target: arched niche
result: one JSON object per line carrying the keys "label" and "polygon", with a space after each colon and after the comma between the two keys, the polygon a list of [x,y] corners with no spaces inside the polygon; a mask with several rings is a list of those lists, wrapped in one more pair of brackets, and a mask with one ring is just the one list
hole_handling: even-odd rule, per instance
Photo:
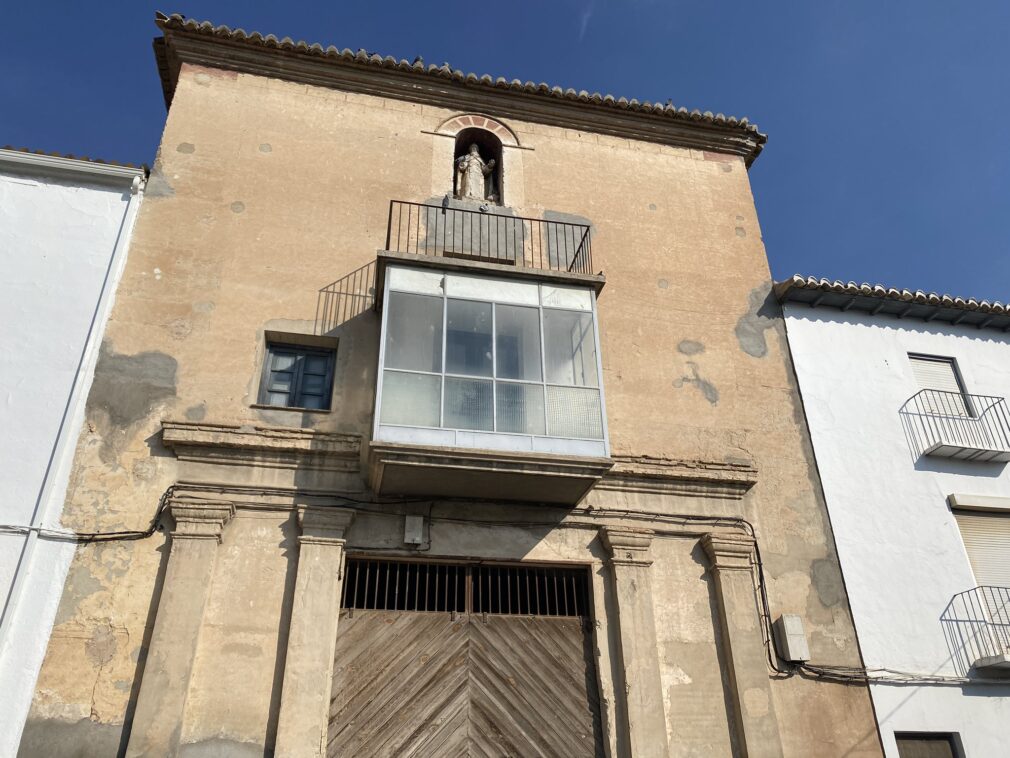
{"label": "arched niche", "polygon": [[[453,194],[456,198],[503,204],[504,193],[503,178],[504,166],[502,142],[493,132],[479,127],[468,127],[461,130],[456,134],[452,168]],[[464,166],[475,148],[480,160],[476,162],[476,168],[469,172],[461,167],[461,160]],[[482,183],[480,197],[474,197],[472,186],[469,187],[471,194],[465,195],[464,185],[471,185],[475,181]],[[472,177],[469,181],[463,177],[468,173]]]}
{"label": "arched niche", "polygon": [[520,143],[512,130],[501,122],[487,116],[479,114],[465,114],[452,117],[441,123],[436,130],[437,133],[455,136],[465,129],[474,128],[482,129],[490,132],[496,136],[502,145],[510,147],[520,147]]}

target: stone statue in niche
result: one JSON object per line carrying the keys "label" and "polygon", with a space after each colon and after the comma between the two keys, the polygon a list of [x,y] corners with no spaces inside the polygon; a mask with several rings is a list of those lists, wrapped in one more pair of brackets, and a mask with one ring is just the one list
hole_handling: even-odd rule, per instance
{"label": "stone statue in niche", "polygon": [[456,163],[457,177],[457,198],[484,201],[488,200],[493,201],[497,200],[492,181],[488,181],[487,177],[491,176],[495,165],[495,160],[491,159],[485,162],[480,155],[477,144],[471,144],[468,153],[458,158]]}

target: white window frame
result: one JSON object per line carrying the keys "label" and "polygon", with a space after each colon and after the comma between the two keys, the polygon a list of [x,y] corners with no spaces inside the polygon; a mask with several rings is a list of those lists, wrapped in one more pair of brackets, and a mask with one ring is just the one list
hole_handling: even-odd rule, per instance
{"label": "white window frame", "polygon": [[[537,287],[537,304],[519,304],[508,299],[498,300],[492,294],[481,297],[447,293],[445,285],[447,277],[457,276],[485,281],[491,294],[496,283],[521,283],[514,279],[474,275],[407,266],[391,265],[386,268],[382,295],[384,304],[388,304],[391,291],[441,298],[443,303],[442,346],[442,373],[393,368],[388,369],[393,371],[441,377],[439,416],[440,425],[444,420],[445,407],[445,379],[489,380],[492,384],[492,418],[497,423],[497,382],[537,385],[544,388],[544,429],[548,429],[547,388],[577,386],[548,382],[544,334],[543,287],[579,289],[588,293],[591,306],[590,310],[550,306],[545,309],[591,314],[596,358],[597,385],[600,401],[602,439],[516,433],[390,424],[381,423],[388,313],[389,307],[382,308],[380,340],[373,428],[373,440],[379,441],[517,452],[534,452],[593,457],[610,457],[610,450],[595,291],[590,288],[550,283],[522,282],[525,286]],[[496,309],[492,307],[491,339],[492,347],[492,374],[489,378],[445,372],[447,300],[460,300],[490,304],[515,305],[538,309],[540,339],[541,381],[500,379],[496,376],[497,368]],[[393,270],[430,273],[442,277],[441,294],[391,286]]]}

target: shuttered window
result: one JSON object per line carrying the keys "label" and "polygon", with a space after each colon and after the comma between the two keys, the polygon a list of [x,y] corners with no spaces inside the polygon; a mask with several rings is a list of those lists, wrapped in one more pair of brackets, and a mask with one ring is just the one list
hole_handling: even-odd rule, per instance
{"label": "shuttered window", "polygon": [[908,354],[915,378],[921,390],[927,390],[922,396],[920,406],[927,412],[941,415],[970,416],[970,409],[953,358]]}
{"label": "shuttered window", "polygon": [[955,746],[953,734],[933,733],[919,733],[915,734],[895,734],[899,758],[957,758],[959,754]]}
{"label": "shuttered window", "polygon": [[974,572],[977,586],[985,586],[1010,587],[1010,513],[975,511],[954,511],[955,516]]}

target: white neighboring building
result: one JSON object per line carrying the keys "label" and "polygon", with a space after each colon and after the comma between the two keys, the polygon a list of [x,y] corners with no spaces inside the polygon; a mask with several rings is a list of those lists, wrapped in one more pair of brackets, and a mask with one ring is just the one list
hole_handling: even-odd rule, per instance
{"label": "white neighboring building", "polygon": [[45,530],[58,530],[69,473],[101,341],[145,183],[144,169],[0,148],[0,324],[0,545],[0,755],[15,756],[75,544]]}
{"label": "white neighboring building", "polygon": [[1005,399],[1010,395],[1010,306],[931,294],[797,277],[776,284],[776,294],[783,305],[788,337],[865,666],[944,678],[936,683],[870,685],[885,752],[889,758],[912,756],[985,758],[1010,755],[1010,520],[1010,414]]}

